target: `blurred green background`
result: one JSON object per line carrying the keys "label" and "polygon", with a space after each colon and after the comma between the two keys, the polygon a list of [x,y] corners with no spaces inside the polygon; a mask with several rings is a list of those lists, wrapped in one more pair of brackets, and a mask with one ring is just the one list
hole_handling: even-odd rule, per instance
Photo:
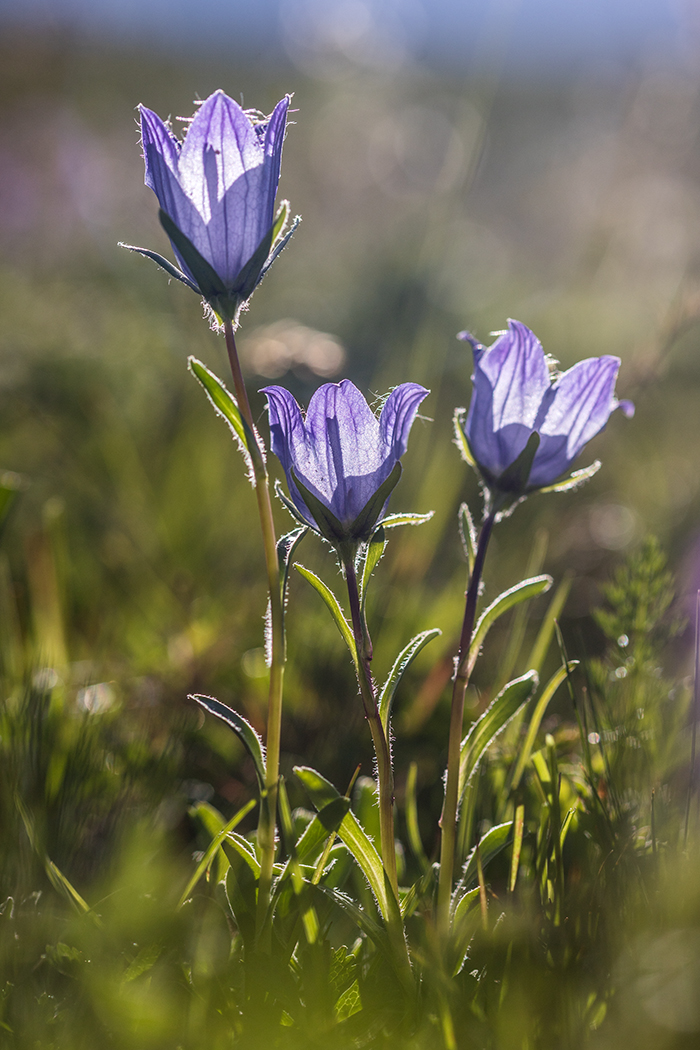
{"label": "blurred green background", "polygon": [[[254,500],[235,447],[185,366],[193,353],[226,380],[224,341],[208,329],[196,299],[146,261],[117,248],[117,240],[168,253],[153,194],[144,186],[134,107],[141,101],[163,116],[191,116],[193,99],[219,88],[268,113],[284,91],[295,93],[280,190],[303,224],[243,316],[239,345],[252,392],[273,381],[285,384],[304,402],[320,382],[350,376],[370,398],[411,379],[433,390],[414,429],[392,510],[436,511],[429,524],[395,534],[374,582],[369,611],[379,677],[412,634],[437,625],[444,634],[421,655],[398,696],[395,725],[399,799],[410,759],[418,762],[422,828],[428,852],[436,846],[451,667],[460,625],[465,575],[455,521],[462,499],[479,515],[479,487],[452,444],[452,411],[470,398],[471,353],[454,335],[467,327],[484,342],[512,316],[529,325],[564,368],[581,357],[610,353],[623,358],[617,393],[637,402],[633,421],[616,414],[578,465],[602,458],[603,470],[577,494],[532,498],[496,531],[486,575],[487,600],[522,577],[535,549],[547,572],[574,577],[561,625],[572,650],[600,651],[603,637],[589,617],[614,566],[650,532],[658,536],[677,575],[680,613],[700,585],[700,70],[691,55],[674,67],[648,58],[623,66],[579,63],[569,73],[532,69],[515,74],[494,53],[462,70],[418,63],[309,62],[280,54],[186,51],[6,23],[0,45],[0,464],[14,499],[1,536],[0,583],[3,689],[11,723],[40,727],[16,746],[32,756],[29,790],[46,825],[47,853],[87,896],[115,860],[115,845],[150,812],[152,837],[168,830],[185,879],[198,834],[187,818],[188,801],[210,800],[228,815],[251,796],[255,774],[231,733],[206,721],[186,698],[189,691],[213,694],[264,728],[266,681],[262,647],[265,592]],[[291,583],[283,772],[302,760],[344,788],[358,763],[371,774],[371,749],[350,663],[318,597],[297,577]],[[494,630],[469,699],[476,714],[499,675],[500,638]],[[5,891],[47,879],[26,844],[7,867]],[[305,540],[298,557],[335,586],[341,581],[329,552],[313,537]],[[688,631],[669,653],[672,676],[691,672]],[[545,607],[534,604],[528,630],[534,634]],[[7,808],[6,832],[27,832]],[[548,726],[569,715],[563,701]],[[263,397],[253,394],[264,433]],[[291,523],[277,506],[280,533]]]}

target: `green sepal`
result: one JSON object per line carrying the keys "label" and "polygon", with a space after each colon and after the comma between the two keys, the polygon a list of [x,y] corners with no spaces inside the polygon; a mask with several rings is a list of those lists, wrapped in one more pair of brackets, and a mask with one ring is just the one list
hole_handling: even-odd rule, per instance
{"label": "green sepal", "polygon": [[254,483],[250,458],[250,449],[255,443],[264,459],[264,451],[256,435],[252,433],[246,421],[240,411],[236,400],[221,380],[200,361],[191,355],[188,359],[188,368],[203,387],[209,400],[217,414],[225,419],[239,445],[251,473],[251,479]]}
{"label": "green sepal", "polygon": [[328,542],[337,547],[348,542],[349,537],[349,530],[341,524],[339,520],[326,505],[319,500],[300,480],[292,467],[291,475],[311,515],[316,523],[319,532]]}
{"label": "green sepal", "polygon": [[305,527],[310,527],[290,498],[286,495],[279,479],[275,479],[274,488],[275,494],[296,521]]}
{"label": "green sepal", "polygon": [[385,733],[388,733],[388,727],[391,715],[391,710],[395,694],[402,677],[410,665],[424,647],[432,640],[442,634],[441,629],[435,628],[420,633],[414,637],[398,655],[381,690],[378,699],[378,705],[380,717]]}
{"label": "green sepal", "polygon": [[[353,856],[365,876],[376,899],[382,915],[386,922],[395,921],[399,915],[398,906],[377,850],[352,811],[350,809],[341,822],[337,830],[339,837]],[[316,808],[320,810],[336,799],[342,797],[335,787],[316,771],[308,767],[294,767],[294,772],[303,785]]]}
{"label": "green sepal", "polygon": [[183,259],[195,280],[200,294],[208,301],[213,301],[227,296],[227,290],[222,280],[211,265],[201,254],[188,238],[179,228],[168,214],[161,208],[159,212],[159,220],[165,232]]}
{"label": "green sepal", "polygon": [[602,465],[600,461],[596,460],[589,467],[578,470],[573,473],[566,479],[560,482],[536,490],[543,493],[559,493],[573,491],[579,487],[596,474]]}
{"label": "green sepal", "polygon": [[402,469],[401,463],[397,461],[389,476],[367,502],[349,528],[351,537],[356,540],[365,541],[369,539],[386,502],[401,477]]}
{"label": "green sepal", "polygon": [[495,487],[500,495],[509,497],[513,496],[520,497],[527,491],[527,485],[534,459],[540,444],[540,434],[534,430],[530,435],[524,448],[515,460],[496,478]]}
{"label": "green sepal", "polygon": [[553,578],[547,574],[542,575],[523,581],[502,593],[484,610],[477,623],[473,634],[468,656],[468,668],[473,668],[481,646],[488,632],[495,621],[512,607],[522,602],[533,598],[547,592],[553,583]]}
{"label": "green sepal", "polygon": [[533,694],[539,682],[538,674],[532,670],[523,676],[508,683],[479,718],[470,728],[460,747],[460,764],[458,797],[461,799],[468,784],[476,771],[485,752],[490,745]]}
{"label": "green sepal", "polygon": [[261,792],[265,790],[266,778],[266,770],[264,746],[257,733],[247,720],[232,709],[215,698],[198,694],[191,694],[187,697],[193,700],[206,710],[224,722],[234,731],[246,748],[253,761]]}
{"label": "green sepal", "polygon": [[202,292],[192,280],[183,272],[168,260],[158,253],[150,250],[127,244],[123,242],[118,242],[118,246],[139,254],[152,260],[170,276],[184,284],[197,294],[201,296]]}
{"label": "green sepal", "polygon": [[333,618],[339,631],[349,650],[356,668],[359,668],[357,648],[351,628],[336,597],[327,585],[314,573],[299,563],[294,563],[294,568],[310,583],[323,599]]}
{"label": "green sepal", "polygon": [[311,515],[315,520],[319,533],[344,556],[355,556],[358,543],[367,542],[370,538],[383,508],[393,489],[398,482],[402,472],[401,463],[397,462],[388,477],[367,502],[355,519],[348,525],[343,525],[327,506],[306,487],[292,468],[291,475]]}
{"label": "green sepal", "polygon": [[384,529],[407,525],[417,525],[425,523],[434,517],[434,510],[425,514],[411,513],[397,513],[389,515],[382,519],[381,524]]}
{"label": "green sepal", "polygon": [[455,441],[462,457],[467,464],[473,468],[478,469],[476,461],[469,445],[465,430],[467,414],[467,409],[463,407],[459,407],[455,409],[453,417],[453,425]]}

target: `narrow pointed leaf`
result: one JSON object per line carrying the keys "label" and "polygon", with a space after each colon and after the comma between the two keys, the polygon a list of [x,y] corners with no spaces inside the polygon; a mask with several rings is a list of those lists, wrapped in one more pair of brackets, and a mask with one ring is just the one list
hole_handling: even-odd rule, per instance
{"label": "narrow pointed leaf", "polygon": [[234,831],[230,831],[223,840],[222,845],[230,861],[234,850],[236,855],[244,860],[255,878],[258,879],[260,874],[260,864],[255,854],[255,850],[253,844],[248,840]]}
{"label": "narrow pointed leaf", "polygon": [[396,691],[404,674],[412,662],[427,644],[442,633],[440,629],[435,628],[420,633],[412,639],[397,657],[387,678],[381,690],[378,703],[380,716],[385,733],[386,733],[391,715],[391,709]]}
{"label": "narrow pointed leaf", "polygon": [[408,840],[411,849],[423,872],[427,873],[430,868],[429,862],[424,850],[419,829],[417,802],[417,762],[411,762],[407,777],[405,797],[405,812]]}
{"label": "narrow pointed leaf", "polygon": [[526,766],[529,760],[542,719],[551,700],[559,687],[578,664],[578,661],[569,661],[568,666],[564,665],[558,669],[545,686],[534,708],[526,734],[518,754],[512,777],[511,790],[516,790],[519,784]]}
{"label": "narrow pointed leaf", "polygon": [[468,667],[472,670],[480,649],[488,632],[499,617],[516,605],[545,593],[551,587],[553,580],[551,576],[544,574],[521,582],[498,596],[484,611],[476,624],[468,656]]}
{"label": "narrow pointed leaf", "polygon": [[[479,842],[478,849],[481,864],[484,869],[493,858],[504,849],[508,842],[513,825],[513,821],[509,821],[491,828]],[[470,853],[464,866],[463,872],[459,885],[459,889],[469,889],[474,881],[476,881],[478,872],[477,847],[474,847]]]}
{"label": "narrow pointed leaf", "polygon": [[[178,908],[182,907],[203,875],[208,871],[217,853],[220,849],[223,841],[226,837],[250,811],[256,804],[255,800],[251,799],[215,834],[190,879],[179,901]],[[196,806],[195,813],[200,809]]]}
{"label": "narrow pointed leaf", "polygon": [[476,528],[467,503],[462,503],[459,510],[459,526],[460,536],[464,553],[468,564],[469,576],[471,578],[475,561],[478,538]]}
{"label": "narrow pointed leaf", "polygon": [[277,543],[277,553],[280,572],[280,584],[283,608],[285,605],[289,571],[291,560],[298,545],[309,530],[308,526],[304,525],[280,537]]}
{"label": "narrow pointed leaf", "polygon": [[255,439],[241,414],[234,396],[230,393],[222,381],[201,362],[192,356],[188,360],[188,365],[191,372],[204,388],[208,398],[217,413],[225,419],[236,439],[249,467],[250,467],[249,450]]}
{"label": "narrow pointed leaf", "polygon": [[537,686],[539,680],[536,672],[532,671],[506,685],[481,716],[471,727],[461,746],[459,785],[459,797],[461,798],[467,785],[474,774],[485,751],[525,703],[529,700]]}
{"label": "narrow pointed leaf", "polygon": [[378,564],[385,551],[387,542],[383,526],[380,526],[372,535],[366,547],[363,560],[360,584],[360,595],[362,608],[364,608],[366,597],[366,592],[367,584],[374,570]]}
{"label": "narrow pointed leaf", "polygon": [[255,730],[242,716],[215,698],[198,694],[190,694],[188,698],[198,703],[201,707],[227,724],[237,735],[248,751],[253,761],[261,790],[265,787],[266,776],[265,755],[263,743]]}
{"label": "narrow pointed leaf", "polygon": [[543,620],[532,650],[525,666],[529,669],[540,671],[545,658],[554,633],[556,620],[558,621],[569,594],[573,581],[572,574],[566,574],[560,582],[551,600]]}
{"label": "narrow pointed leaf", "polygon": [[[337,832],[339,837],[353,856],[364,874],[376,899],[382,915],[387,922],[395,919],[398,912],[398,904],[393,895],[380,858],[374,845],[364,831],[352,811],[348,811],[339,826]],[[335,798],[342,797],[332,785],[316,771],[307,767],[294,767],[294,772],[306,789],[314,805],[319,811]]]}
{"label": "narrow pointed leaf", "polygon": [[348,648],[356,666],[358,662],[358,655],[352,631],[336,597],[330,589],[319,577],[299,563],[294,563],[294,567],[312,586],[323,599],[333,618],[340,633]]}

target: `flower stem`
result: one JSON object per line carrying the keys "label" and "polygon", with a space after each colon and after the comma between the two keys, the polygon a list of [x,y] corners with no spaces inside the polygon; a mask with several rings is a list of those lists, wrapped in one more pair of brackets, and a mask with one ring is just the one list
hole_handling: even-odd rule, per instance
{"label": "flower stem", "polygon": [[278,784],[285,649],[282,600],[275,531],[269,487],[269,479],[263,452],[258,442],[249,402],[241,370],[231,321],[226,321],[223,328],[233,378],[235,394],[239,409],[253,437],[249,450],[253,468],[254,484],[261,527],[267,574],[270,605],[271,655],[266,738],[266,798],[262,799],[258,829],[258,842],[261,854],[261,865],[257,904],[257,929],[260,936],[266,918],[269,902],[275,851],[277,794]]}
{"label": "flower stem", "polygon": [[379,791],[380,832],[382,861],[397,902],[398,894],[393,812],[394,786],[390,746],[380,718],[374,683],[371,671],[372,646],[361,605],[354,562],[349,557],[344,563],[354,635],[357,651],[357,675],[366,717],[368,721],[376,754]]}
{"label": "flower stem", "polygon": [[494,511],[489,511],[485,519],[479,536],[473,569],[466,594],[465,611],[454,677],[448,747],[447,773],[443,808],[440,820],[441,833],[441,846],[438,894],[438,927],[445,934],[449,931],[457,820],[461,744],[463,725],[465,696],[471,670],[469,655],[474,628],[480,585],[487,548],[495,518]]}

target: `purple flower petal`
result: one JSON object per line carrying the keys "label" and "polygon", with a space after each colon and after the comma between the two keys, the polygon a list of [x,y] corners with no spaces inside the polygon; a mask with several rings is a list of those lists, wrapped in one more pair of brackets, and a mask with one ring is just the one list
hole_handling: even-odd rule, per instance
{"label": "purple flower petal", "polygon": [[[255,253],[272,227],[289,97],[280,100],[266,125],[255,125],[239,105],[218,90],[202,103],[191,122],[182,147],[156,114],[141,106],[142,128],[147,184],[154,190],[163,209],[217,273],[226,287],[233,288],[237,277]],[[175,250],[181,265],[190,274],[179,253]]]}
{"label": "purple flower petal", "polygon": [[531,434],[536,431],[541,437],[525,487],[532,489],[549,485],[566,472],[585,445],[605,426],[612,411],[619,407],[629,416],[635,410],[630,401],[618,402],[614,392],[620,362],[617,357],[607,356],[580,361],[552,383],[544,353],[534,334],[519,322],[509,320],[509,328],[490,348],[485,348],[466,332],[460,336],[471,343],[474,353],[473,393],[465,430],[472,452],[489,485],[498,488],[498,479],[522,452]]}
{"label": "purple flower petal", "polygon": [[389,475],[406,449],[409,432],[419,404],[429,391],[412,383],[399,386],[388,398],[380,420],[375,417],[361,393],[349,380],[336,384],[325,384],[316,391],[310,402],[305,422],[294,398],[283,388],[274,386],[263,389],[268,398],[272,446],[285,471],[292,499],[306,520],[316,525],[296,486],[293,475],[327,507],[343,525],[350,526]]}
{"label": "purple flower petal", "polygon": [[493,345],[475,355],[474,388],[466,425],[466,434],[472,451],[478,462],[496,476],[502,473],[522,452],[533,429],[541,402],[550,386],[549,372],[540,342],[528,328],[517,321],[509,320],[509,329],[499,337]]}

